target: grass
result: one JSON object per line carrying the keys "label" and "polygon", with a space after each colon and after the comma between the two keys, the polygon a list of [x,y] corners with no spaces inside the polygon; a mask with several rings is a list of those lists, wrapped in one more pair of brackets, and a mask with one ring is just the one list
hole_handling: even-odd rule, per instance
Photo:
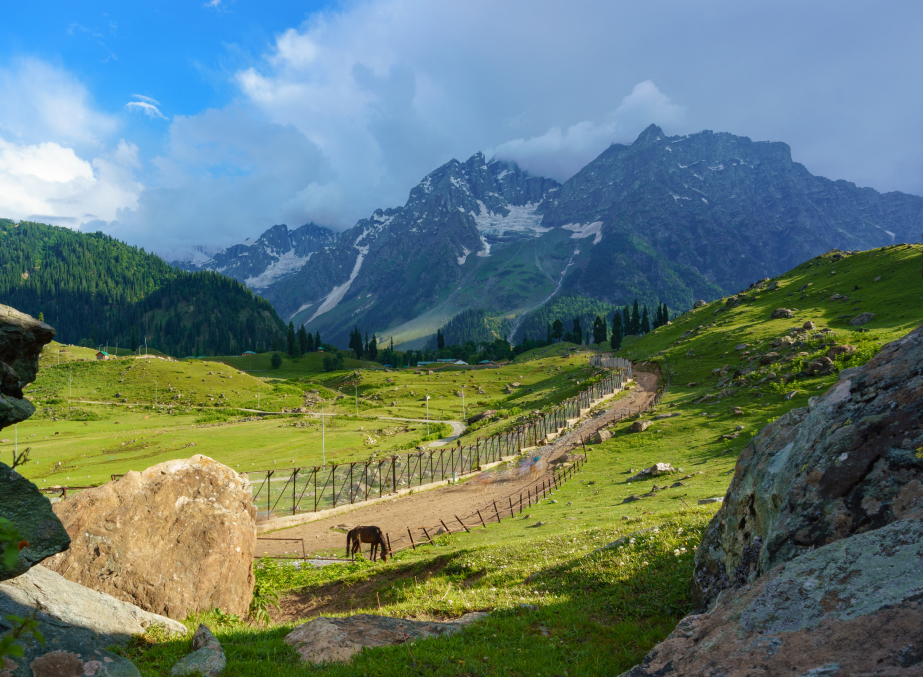
{"label": "grass", "polygon": [[[838,376],[803,376],[803,366],[826,353],[832,343],[857,346],[854,355],[835,359],[836,370],[864,364],[882,344],[900,337],[923,322],[923,287],[919,280],[920,246],[897,246],[852,255],[835,262],[831,253],[817,258],[774,280],[781,289],[747,291],[748,299],[730,310],[724,300],[708,304],[641,338],[627,341],[620,354],[639,361],[653,360],[672,377],[672,386],[657,410],[643,415],[680,414],[657,421],[643,433],[629,433],[627,421],[614,426],[612,439],[589,450],[589,462],[552,497],[499,524],[438,538],[436,546],[401,552],[386,564],[359,563],[304,571],[265,561],[258,564],[257,577],[262,589],[297,595],[314,605],[310,616],[372,612],[391,615],[438,620],[475,610],[491,610],[490,616],[454,637],[421,641],[409,647],[397,646],[364,651],[350,665],[303,666],[283,638],[297,623],[285,622],[265,628],[236,623],[213,612],[204,617],[221,640],[228,655],[227,675],[546,675],[614,675],[633,666],[690,610],[688,596],[694,550],[715,506],[697,506],[700,499],[723,496],[741,449],[764,425],[834,384]],[[581,373],[582,362],[537,353],[508,366],[506,375],[529,379],[529,387],[563,395]],[[153,640],[139,642],[126,652],[146,675],[162,675],[189,649],[187,640]],[[816,339],[813,331],[793,346],[772,347],[772,343],[808,320],[831,331]],[[631,483],[635,471],[657,462],[671,462],[682,474]],[[873,321],[857,329],[848,320],[865,311],[876,313]],[[779,306],[794,310],[795,318],[774,320],[769,315]],[[763,366],[758,359],[772,351],[779,356]],[[447,386],[447,376],[422,383]],[[383,384],[363,374],[363,386]],[[622,537],[620,545],[595,552]],[[850,299],[830,299],[835,292]]]}

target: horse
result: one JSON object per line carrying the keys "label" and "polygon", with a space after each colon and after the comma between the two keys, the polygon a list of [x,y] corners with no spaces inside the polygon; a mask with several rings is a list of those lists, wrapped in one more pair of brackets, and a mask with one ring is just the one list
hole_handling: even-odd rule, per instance
{"label": "horse", "polygon": [[376,560],[378,548],[381,547],[381,555],[382,561],[387,562],[387,557],[390,553],[384,536],[380,528],[376,526],[359,526],[354,528],[347,533],[347,549],[346,556],[354,558],[356,553],[361,551],[361,543],[370,543],[371,547],[370,551],[372,562]]}

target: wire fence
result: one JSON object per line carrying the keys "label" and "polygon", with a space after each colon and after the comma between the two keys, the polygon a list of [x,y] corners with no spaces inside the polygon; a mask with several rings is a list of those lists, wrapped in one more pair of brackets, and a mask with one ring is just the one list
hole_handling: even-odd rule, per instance
{"label": "wire fence", "polygon": [[[401,551],[435,544],[435,539],[443,535],[481,528],[486,529],[488,524],[501,522],[506,519],[521,515],[524,510],[549,497],[584,467],[590,458],[584,439],[582,453],[554,465],[549,473],[541,466],[543,473],[533,481],[500,498],[485,503],[466,515],[444,515],[436,522],[421,526],[408,526],[399,532],[384,532],[391,554]],[[659,405],[669,387],[669,381],[660,385],[649,403],[634,410],[628,410],[609,423],[610,425],[638,415]],[[301,543],[301,555],[262,555],[274,559],[331,559],[337,561],[347,561],[336,558],[319,558],[306,554],[303,538],[282,539]],[[281,540],[268,537],[258,537],[258,540]]]}
{"label": "wire fence", "polygon": [[632,363],[622,358],[592,356],[590,365],[612,370],[608,376],[547,412],[541,414],[507,431],[475,440],[474,444],[417,451],[378,460],[281,469],[247,471],[253,493],[253,501],[262,519],[321,511],[382,497],[406,489],[451,479],[478,471],[484,467],[520,454],[523,450],[544,444],[550,435],[559,433],[568,427],[570,420],[577,418],[597,400],[621,391],[632,378]]}

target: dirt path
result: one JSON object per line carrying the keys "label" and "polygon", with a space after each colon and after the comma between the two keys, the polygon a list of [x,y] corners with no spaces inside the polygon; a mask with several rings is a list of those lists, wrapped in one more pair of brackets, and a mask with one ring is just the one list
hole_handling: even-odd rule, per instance
{"label": "dirt path", "polygon": [[[453,518],[457,515],[464,518],[479,509],[483,512],[488,506],[493,512],[493,502],[518,493],[536,481],[550,476],[551,470],[546,462],[544,473],[537,475],[532,473],[489,481],[481,481],[477,478],[457,485],[450,485],[358,509],[354,511],[264,535],[276,538],[303,538],[307,553],[335,549],[345,554],[345,534],[332,529],[366,525],[377,525],[394,539],[399,535],[406,536],[407,527],[431,526],[441,519],[454,530],[461,526]],[[654,398],[658,379],[656,374],[635,371],[637,386],[625,397],[614,402],[603,414],[589,419],[536,452],[550,462],[578,447],[582,450],[582,440],[587,440],[598,430],[626,415],[634,413],[648,405]],[[257,544],[256,555],[278,555],[301,551],[301,543],[259,540]]]}

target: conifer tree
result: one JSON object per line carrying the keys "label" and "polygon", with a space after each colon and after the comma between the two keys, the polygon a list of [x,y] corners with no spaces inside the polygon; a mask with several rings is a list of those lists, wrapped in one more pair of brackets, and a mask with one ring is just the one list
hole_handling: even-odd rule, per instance
{"label": "conifer tree", "polygon": [[669,319],[669,311],[666,303],[663,303],[662,308],[662,326],[667,324],[670,320]]}
{"label": "conifer tree", "polygon": [[623,334],[622,313],[616,311],[613,318],[612,335],[610,344],[613,350],[617,350],[620,349],[622,342]]}
{"label": "conifer tree", "polygon": [[138,347],[137,342],[136,331],[134,327],[132,327],[131,332],[130,346],[132,353],[136,352]]}
{"label": "conifer tree", "polygon": [[556,319],[553,323],[552,328],[552,338],[555,340],[560,340],[563,336],[563,323],[560,319]]}
{"label": "conifer tree", "polygon": [[631,334],[631,318],[629,305],[625,305],[622,311],[622,328],[623,336]]}
{"label": "conifer tree", "polygon": [[593,329],[593,342],[598,345],[604,342],[606,339],[607,330],[605,321],[598,315],[594,318]]}
{"label": "conifer tree", "polygon": [[640,324],[639,330],[642,335],[650,332],[651,331],[649,315],[648,309],[645,303],[643,308],[643,312]]}
{"label": "conifer tree", "polygon": [[361,332],[356,325],[350,333],[348,347],[353,350],[357,359],[362,359],[364,349]]}
{"label": "conifer tree", "polygon": [[639,333],[641,325],[641,319],[638,301],[635,298],[631,313],[630,334],[635,335]]}
{"label": "conifer tree", "polygon": [[441,331],[441,329],[437,329],[437,350],[441,350],[441,349],[445,348],[445,340],[444,336]]}
{"label": "conifer tree", "polygon": [[312,333],[306,331],[307,352],[315,352],[314,338]]}
{"label": "conifer tree", "polygon": [[369,343],[369,359],[373,361],[377,359],[378,352],[377,345],[377,338],[375,334],[373,334]]}
{"label": "conifer tree", "polygon": [[301,325],[298,330],[298,341],[301,354],[307,354],[309,351],[309,346],[308,335],[303,325]]}
{"label": "conifer tree", "polygon": [[271,351],[276,351],[279,349],[278,340],[277,336],[273,333],[271,344]]}
{"label": "conifer tree", "polygon": [[315,332],[314,341],[315,351],[321,350],[322,346],[321,337],[318,330]]}
{"label": "conifer tree", "polygon": [[552,327],[552,323],[548,321],[547,327],[546,342],[550,345],[553,341]]}
{"label": "conifer tree", "polygon": [[583,332],[580,324],[579,317],[575,317],[573,321],[573,325],[572,334],[573,342],[578,343],[583,343]]}
{"label": "conifer tree", "polygon": [[296,355],[295,332],[293,322],[290,321],[287,334],[288,354],[293,357]]}

